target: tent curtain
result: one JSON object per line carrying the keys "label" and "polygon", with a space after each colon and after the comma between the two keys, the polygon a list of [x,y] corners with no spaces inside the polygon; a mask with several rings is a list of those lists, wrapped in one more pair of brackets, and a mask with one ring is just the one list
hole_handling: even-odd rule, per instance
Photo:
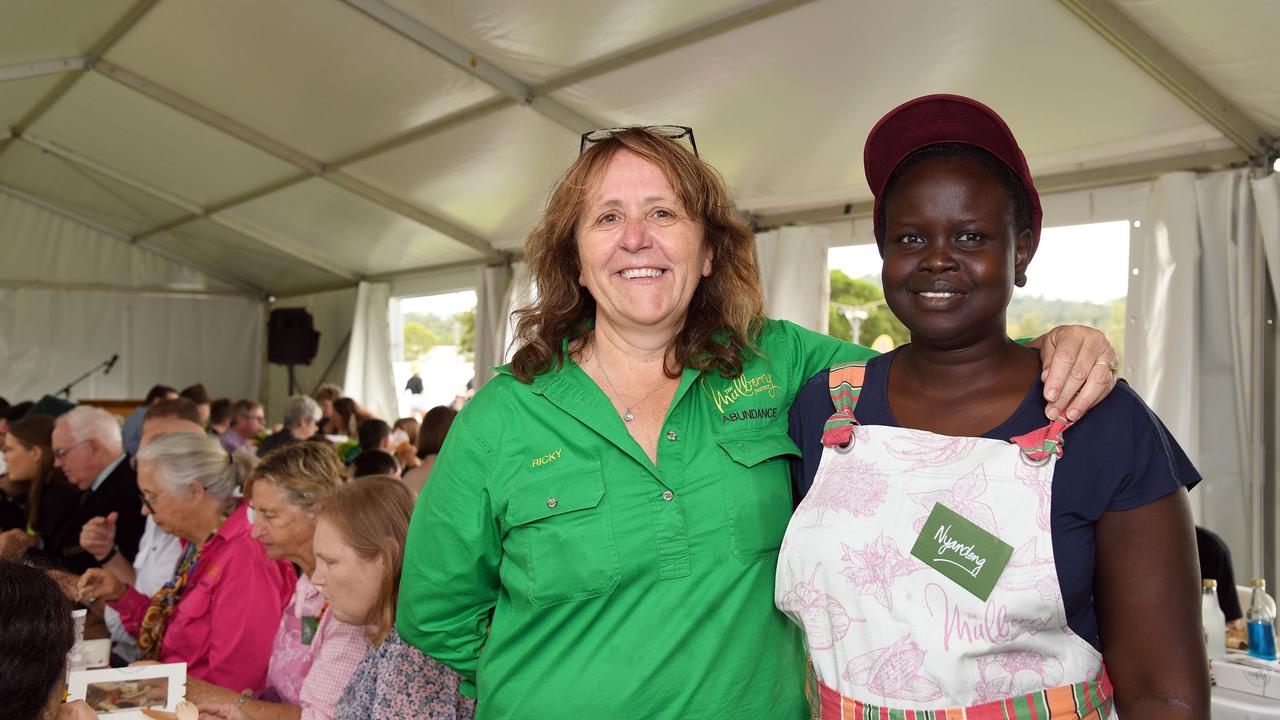
{"label": "tent curtain", "polygon": [[477,305],[475,331],[475,379],[474,386],[477,390],[494,375],[492,368],[503,364],[505,346],[504,341],[507,334],[510,297],[509,292],[513,273],[511,265],[501,265],[480,268],[477,289]]}
{"label": "tent curtain", "polygon": [[355,399],[374,415],[394,420],[399,413],[390,353],[391,347],[389,320],[390,284],[361,282],[357,288],[354,317],[348,351],[346,372],[343,386],[345,394]]}
{"label": "tent curtain", "polygon": [[788,320],[819,332],[826,332],[828,324],[829,277],[827,267],[827,254],[831,237],[831,229],[825,226],[798,226],[782,228],[758,234],[756,238],[757,261],[764,292],[764,309],[766,317]]}
{"label": "tent curtain", "polygon": [[516,348],[515,343],[516,319],[514,311],[531,305],[537,299],[537,288],[527,264],[523,262],[517,262],[512,265],[512,276],[508,293],[508,310],[502,344],[502,363],[510,362]]}
{"label": "tent curtain", "polygon": [[1269,269],[1272,287],[1280,290],[1280,173],[1272,173],[1252,181],[1253,196],[1257,207],[1258,224]]}
{"label": "tent curtain", "polygon": [[[1263,322],[1267,322],[1259,354],[1263,356],[1260,371],[1255,373],[1262,392],[1255,392],[1255,402],[1263,402],[1263,407],[1255,411],[1254,418],[1262,416],[1262,426],[1271,428],[1270,436],[1264,435],[1261,427],[1254,437],[1260,447],[1254,457],[1261,466],[1253,475],[1275,483],[1273,468],[1277,467],[1277,449],[1280,445],[1280,428],[1276,425],[1274,405],[1268,408],[1263,398],[1268,394],[1274,403],[1277,384],[1276,359],[1280,357],[1280,335],[1275,332],[1273,315],[1259,316],[1257,325],[1261,330]],[[1280,174],[1272,172],[1252,180],[1253,197],[1257,208],[1258,232],[1267,269],[1272,303],[1280,289]],[[1255,552],[1261,554],[1265,575],[1275,582],[1280,576],[1280,554],[1277,550],[1276,517],[1277,507],[1272,503],[1265,503],[1267,496],[1260,487],[1256,492],[1257,504],[1264,511],[1263,528],[1271,528],[1272,535],[1256,534]],[[1274,304],[1268,304],[1265,298],[1263,312],[1274,312]]]}
{"label": "tent curtain", "polygon": [[1198,468],[1205,481],[1191,496],[1198,523],[1221,535],[1231,548],[1238,578],[1255,576],[1260,568],[1254,541],[1262,530],[1250,478],[1258,478],[1249,450],[1252,404],[1258,393],[1253,391],[1255,209],[1247,170],[1233,170],[1200,175],[1184,172],[1163,176],[1153,184],[1137,228],[1131,234],[1131,274],[1128,299],[1128,323],[1125,342],[1125,374],[1130,383],[1157,413]]}

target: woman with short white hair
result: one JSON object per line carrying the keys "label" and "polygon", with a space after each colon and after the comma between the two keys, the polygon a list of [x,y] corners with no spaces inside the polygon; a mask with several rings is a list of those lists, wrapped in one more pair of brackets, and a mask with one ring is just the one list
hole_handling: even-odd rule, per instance
{"label": "woman with short white hair", "polygon": [[303,395],[296,395],[289,398],[284,407],[284,428],[270,435],[259,444],[258,456],[263,457],[275,450],[312,438],[319,430],[322,411],[320,406],[313,398]]}
{"label": "woman with short white hair", "polygon": [[222,686],[260,690],[264,684],[274,633],[284,607],[294,588],[297,574],[287,560],[271,561],[252,535],[245,501],[235,496],[256,460],[243,454],[228,455],[214,438],[188,433],[159,436],[138,454],[138,484],[145,512],[153,515],[157,526],[185,542],[173,578],[149,599],[105,570],[91,569],[81,577],[78,587],[82,600],[103,599],[119,613],[126,629],[137,637],[144,659],[188,663],[188,675]]}

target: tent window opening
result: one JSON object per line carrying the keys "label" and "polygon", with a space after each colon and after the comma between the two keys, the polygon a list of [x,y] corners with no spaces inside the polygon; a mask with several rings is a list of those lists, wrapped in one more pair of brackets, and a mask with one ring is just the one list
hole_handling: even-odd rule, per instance
{"label": "tent window opening", "polygon": [[392,363],[398,395],[400,417],[419,416],[436,405],[460,406],[462,399],[469,395],[474,373],[475,343],[475,323],[477,295],[474,289],[451,293],[393,299],[391,303],[391,323]]}
{"label": "tent window opening", "polygon": [[[1129,221],[1122,221],[1044,228],[1037,251],[1027,271],[1027,286],[1015,289],[1006,318],[1011,338],[1034,337],[1059,324],[1086,324],[1104,332],[1123,361],[1126,301],[1129,277]],[[880,278],[880,257],[874,244],[831,248],[828,255],[830,274],[829,334],[886,352],[908,341],[910,335],[885,304]]]}

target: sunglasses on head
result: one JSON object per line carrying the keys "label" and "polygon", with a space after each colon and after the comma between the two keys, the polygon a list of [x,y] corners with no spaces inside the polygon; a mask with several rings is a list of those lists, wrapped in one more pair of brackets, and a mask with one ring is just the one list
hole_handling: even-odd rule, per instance
{"label": "sunglasses on head", "polygon": [[649,126],[618,127],[594,130],[581,135],[580,146],[580,155],[584,152],[589,144],[603,141],[630,130],[645,130],[669,139],[676,140],[687,138],[694,154],[698,157],[698,152],[692,127],[673,125],[653,125]]}

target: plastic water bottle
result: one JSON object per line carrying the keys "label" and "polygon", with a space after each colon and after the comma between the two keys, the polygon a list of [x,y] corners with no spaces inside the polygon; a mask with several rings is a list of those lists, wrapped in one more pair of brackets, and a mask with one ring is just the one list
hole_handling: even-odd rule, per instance
{"label": "plastic water bottle", "polygon": [[1225,616],[1220,606],[1217,595],[1217,582],[1213,579],[1204,579],[1202,586],[1202,622],[1207,652],[1209,659],[1220,657],[1226,653],[1226,626]]}
{"label": "plastic water bottle", "polygon": [[1257,578],[1252,581],[1253,588],[1250,605],[1247,613],[1248,649],[1249,655],[1267,660],[1276,660],[1276,650],[1274,623],[1275,617],[1267,602],[1265,579]]}

